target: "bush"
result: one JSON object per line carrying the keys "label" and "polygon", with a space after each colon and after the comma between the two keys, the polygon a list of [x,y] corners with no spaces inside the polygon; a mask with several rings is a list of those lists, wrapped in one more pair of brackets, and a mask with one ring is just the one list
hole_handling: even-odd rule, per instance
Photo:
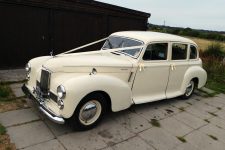
{"label": "bush", "polygon": [[10,96],[11,92],[11,90],[9,86],[8,85],[4,85],[0,83],[0,101],[2,98],[6,98]]}
{"label": "bush", "polygon": [[201,57],[203,62],[203,66],[206,71],[207,71],[208,77],[207,87],[219,92],[225,93],[225,64],[224,62],[225,52],[221,44],[217,43],[213,43],[213,44],[208,46],[208,47],[205,51],[201,51],[200,54]]}
{"label": "bush", "polygon": [[204,51],[203,56],[204,58],[204,56],[209,57],[215,57],[217,59],[223,59],[225,57],[225,53],[224,48],[222,45],[223,44],[217,43],[212,43],[212,44],[208,46],[208,48]]}
{"label": "bush", "polygon": [[207,31],[203,30],[199,30],[188,28],[184,28],[172,27],[164,26],[149,24],[149,30],[159,32],[174,34],[176,35],[187,36],[197,37],[206,39],[220,41],[224,42],[225,41],[225,37],[222,32],[220,33],[221,32]]}
{"label": "bush", "polygon": [[2,135],[6,133],[6,129],[1,123],[0,125],[0,135]]}

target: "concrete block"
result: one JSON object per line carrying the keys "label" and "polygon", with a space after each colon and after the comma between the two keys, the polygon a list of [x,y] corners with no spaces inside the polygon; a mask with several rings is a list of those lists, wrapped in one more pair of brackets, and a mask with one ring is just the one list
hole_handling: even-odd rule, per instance
{"label": "concrete block", "polygon": [[52,140],[42,143],[28,147],[23,150],[65,150],[61,144],[55,139],[53,140]]}
{"label": "concrete block", "polygon": [[14,69],[12,70],[0,70],[0,79],[3,81],[21,81],[25,79],[26,77],[26,73],[25,69]]}
{"label": "concrete block", "polygon": [[87,131],[83,132],[77,132],[71,133],[64,135],[58,137],[59,141],[64,145],[67,150],[92,150],[101,149],[105,147],[107,147],[106,143],[102,140],[100,136],[91,131]]}
{"label": "concrete block", "polygon": [[[137,113],[139,115],[140,115],[149,121],[151,121],[151,119],[156,119],[158,120],[163,119],[169,116],[165,115],[165,112],[163,112],[161,106],[163,105],[159,105],[162,103],[151,103],[149,104],[137,105],[133,107],[132,106],[133,111]],[[168,103],[167,105],[169,105]]]}
{"label": "concrete block", "polygon": [[22,109],[20,110],[16,110],[3,113],[0,113],[0,121],[5,127],[12,126],[25,123],[30,122],[41,119],[31,110],[33,109]]}
{"label": "concrete block", "polygon": [[156,127],[149,129],[139,134],[140,137],[149,144],[153,146],[154,146],[154,148],[161,150],[167,150],[175,148],[177,145],[181,144],[181,141],[180,141],[174,136],[169,133],[163,129],[161,128],[154,128]]}
{"label": "concrete block", "polygon": [[217,140],[223,142],[225,145],[225,130],[217,127],[217,126],[209,124],[208,125],[201,128],[200,127],[200,131],[208,135],[211,135],[217,138]]}
{"label": "concrete block", "polygon": [[202,120],[203,119],[198,118],[193,115],[190,114],[186,112],[182,112],[180,113],[175,115],[174,117],[178,120],[184,123],[188,126],[194,128],[192,129],[196,129],[202,126],[207,124],[208,123]]}
{"label": "concrete block", "polygon": [[213,116],[206,111],[205,111],[201,109],[200,109],[194,105],[192,106],[191,106],[185,109],[185,111],[193,115],[202,119],[202,120],[207,119],[209,119],[213,117]]}
{"label": "concrete block", "polygon": [[205,87],[204,87],[200,89],[202,90],[202,91],[207,93],[210,94],[214,94],[216,92],[212,90]]}
{"label": "concrete block", "polygon": [[225,131],[225,120],[221,119],[218,117],[214,117],[210,119],[209,118],[210,123],[220,128],[223,128]]}
{"label": "concrete block", "polygon": [[221,110],[215,113],[218,115],[219,119],[220,118],[224,120],[225,120],[225,110]]}
{"label": "concrete block", "polygon": [[195,130],[195,131],[186,136],[185,138],[187,141],[189,143],[197,148],[197,149],[202,150],[224,150],[225,145],[224,144],[214,140],[204,133],[203,133],[199,131]]}
{"label": "concrete block", "polygon": [[135,136],[135,134],[130,131],[111,118],[107,118],[109,119],[104,119],[101,124],[96,127],[93,131],[96,135],[100,136],[102,141],[103,141],[108,145],[106,146],[111,146],[118,143],[128,139]]}
{"label": "concrete block", "polygon": [[51,140],[55,138],[48,128],[42,121],[37,121],[39,122],[35,122],[18,126],[11,127],[7,128],[8,134],[9,134],[13,144],[14,142],[16,146],[19,149],[23,148],[37,144]]}
{"label": "concrete block", "polygon": [[124,127],[130,131],[134,133],[138,133],[144,130],[148,129],[152,127],[148,120],[147,120],[141,116],[135,113],[133,113],[129,111],[121,111],[123,112],[115,113],[115,115],[113,117],[114,120]]}
{"label": "concrete block", "polygon": [[25,95],[22,90],[21,88],[23,84],[11,84],[10,86],[13,92],[16,97],[20,97],[25,96]]}
{"label": "concrete block", "polygon": [[132,138],[128,140],[118,144],[114,146],[113,147],[114,150],[154,150],[154,148],[146,143],[146,142],[139,137],[136,137]]}
{"label": "concrete block", "polygon": [[181,137],[194,130],[183,123],[179,121],[173,117],[169,117],[169,118],[164,119],[160,121],[161,127],[175,136],[177,136]]}
{"label": "concrete block", "polygon": [[45,119],[44,121],[56,137],[66,134],[73,132],[74,130],[72,125],[67,123],[62,125],[58,124],[55,123],[48,119]]}
{"label": "concrete block", "polygon": [[190,144],[188,143],[183,143],[179,145],[175,148],[172,150],[201,150],[199,149],[198,149]]}

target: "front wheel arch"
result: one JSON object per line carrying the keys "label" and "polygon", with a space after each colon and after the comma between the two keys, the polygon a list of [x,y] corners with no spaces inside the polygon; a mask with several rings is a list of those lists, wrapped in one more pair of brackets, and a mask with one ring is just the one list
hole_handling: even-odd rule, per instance
{"label": "front wheel arch", "polygon": [[[80,131],[92,129],[94,127],[100,122],[107,111],[108,109],[108,104],[106,98],[104,96],[105,93],[99,92],[99,91],[97,92],[92,92],[88,94],[80,101],[75,110],[71,118],[69,119],[71,124],[75,127],[76,130],[82,130]],[[94,100],[95,100],[100,103],[101,112],[100,116],[98,116],[97,120],[96,120],[90,124],[81,123],[84,121],[80,120],[80,114],[82,109],[85,105]]]}
{"label": "front wheel arch", "polygon": [[[109,95],[109,94],[104,91],[95,91],[91,92],[82,98],[80,102],[79,102],[80,104],[82,100],[83,100],[87,97],[94,94],[100,94],[105,98],[107,107],[107,111],[110,111],[111,113],[112,109],[112,104],[111,99]],[[76,108],[74,112],[75,112],[77,108]]]}

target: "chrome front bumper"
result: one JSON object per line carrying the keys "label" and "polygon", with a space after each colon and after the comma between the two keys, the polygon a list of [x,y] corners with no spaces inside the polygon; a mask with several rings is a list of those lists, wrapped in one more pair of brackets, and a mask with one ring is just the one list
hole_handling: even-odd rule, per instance
{"label": "chrome front bumper", "polygon": [[36,98],[35,97],[32,93],[26,86],[25,83],[22,87],[22,90],[28,97],[29,98],[33,100],[38,103],[39,106],[39,110],[44,114],[51,120],[56,123],[60,124],[64,124],[65,122],[65,120],[61,117],[56,115],[47,108],[44,103],[40,103],[40,101]]}

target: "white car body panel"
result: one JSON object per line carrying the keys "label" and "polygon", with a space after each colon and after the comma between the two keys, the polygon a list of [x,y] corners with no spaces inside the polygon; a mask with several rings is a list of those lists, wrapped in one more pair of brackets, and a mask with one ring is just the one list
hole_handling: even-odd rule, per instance
{"label": "white car body panel", "polygon": [[[200,58],[193,60],[188,59],[180,61],[171,61],[171,43],[176,42],[190,44],[197,46],[194,42],[188,39],[177,36],[159,33],[149,32],[118,32],[111,35],[131,38],[143,41],[143,48],[139,57],[135,59],[128,56],[111,54],[110,51],[104,50],[92,52],[69,54],[62,54],[54,57],[50,56],[40,57],[33,59],[29,62],[31,66],[30,78],[26,85],[28,89],[32,92],[36,86],[36,82],[40,81],[41,71],[43,67],[51,71],[50,91],[56,95],[57,95],[57,87],[62,84],[66,90],[66,96],[64,100],[64,109],[59,109],[57,103],[51,100],[46,100],[45,104],[49,110],[64,118],[70,118],[73,114],[77,106],[84,97],[90,93],[97,91],[107,93],[110,98],[112,111],[116,112],[122,110],[129,108],[133,104],[138,104],[150,102],[163,99],[175,97],[184,94],[186,88],[189,82],[194,78],[198,78],[198,88],[202,87],[206,84],[207,74],[202,67],[202,63]],[[145,49],[148,44],[157,42],[169,42],[168,56],[168,60],[158,61],[146,61],[142,60]],[[91,73],[94,67],[97,71],[96,75]],[[188,49],[188,54],[191,52]]]}

